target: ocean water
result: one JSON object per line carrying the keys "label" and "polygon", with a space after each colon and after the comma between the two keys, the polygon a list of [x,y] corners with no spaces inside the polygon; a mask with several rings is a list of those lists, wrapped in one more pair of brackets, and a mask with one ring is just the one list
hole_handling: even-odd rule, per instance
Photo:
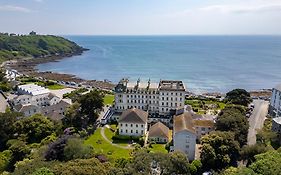
{"label": "ocean water", "polygon": [[41,71],[50,71],[73,74],[84,79],[109,80],[115,83],[124,77],[133,80],[139,79],[146,81],[150,78],[153,82],[163,79],[183,80],[187,88],[195,93],[208,92],[226,92],[235,88],[244,88],[248,90],[253,90],[273,87],[281,82],[281,36],[64,36],[67,38],[90,50],[85,52],[81,55],[68,58],[55,62],[41,64],[36,67]]}

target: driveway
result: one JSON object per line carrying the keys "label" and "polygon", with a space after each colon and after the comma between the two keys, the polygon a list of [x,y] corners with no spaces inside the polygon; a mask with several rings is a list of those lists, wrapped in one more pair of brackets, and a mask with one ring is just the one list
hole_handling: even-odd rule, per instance
{"label": "driveway", "polygon": [[8,105],[7,101],[6,100],[0,92],[0,112],[4,113]]}
{"label": "driveway", "polygon": [[262,128],[267,115],[268,111],[269,102],[268,101],[260,100],[254,100],[253,103],[255,106],[251,116],[250,116],[249,120],[249,124],[250,126],[248,132],[248,145],[254,145],[256,142],[256,136],[257,130]]}

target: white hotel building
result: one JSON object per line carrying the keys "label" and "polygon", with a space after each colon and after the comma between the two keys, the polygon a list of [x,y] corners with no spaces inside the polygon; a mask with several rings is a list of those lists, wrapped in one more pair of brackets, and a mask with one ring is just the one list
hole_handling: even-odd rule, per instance
{"label": "white hotel building", "polygon": [[122,79],[115,88],[115,112],[123,112],[124,110],[134,108],[143,110],[149,112],[150,114],[157,113],[160,115],[164,115],[172,113],[177,113],[177,111],[183,111],[184,107],[185,93],[185,87],[182,81],[178,81],[162,80],[158,83],[152,83],[149,81],[144,83],[139,80],[135,83],[131,83],[126,79]]}
{"label": "white hotel building", "polygon": [[269,110],[269,114],[273,117],[281,117],[281,85],[279,85],[274,88],[273,89],[271,98],[270,103]]}

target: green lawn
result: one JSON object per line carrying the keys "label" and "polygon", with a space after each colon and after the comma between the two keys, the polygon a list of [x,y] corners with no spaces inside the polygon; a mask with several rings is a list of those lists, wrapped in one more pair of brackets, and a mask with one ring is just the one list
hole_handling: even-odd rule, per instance
{"label": "green lawn", "polygon": [[[128,158],[130,157],[130,153],[132,150],[125,149],[117,147],[113,145],[112,145],[105,140],[104,139],[102,136],[100,132],[102,128],[98,128],[93,135],[92,135],[84,142],[85,144],[93,146],[95,153],[99,153],[107,155],[107,157],[108,157],[114,161],[115,159],[122,158]],[[109,136],[113,134],[111,132],[109,129],[105,129],[105,133],[106,137],[111,137]],[[111,138],[107,138],[110,139],[111,141]]]}
{"label": "green lawn", "polygon": [[[217,111],[220,110],[224,109],[226,105],[225,103],[219,101],[207,99],[206,100],[194,99],[187,99],[189,100],[185,100],[185,104],[191,105],[194,111],[199,111],[196,113],[200,114],[204,114],[208,109]],[[218,107],[213,108],[209,108],[208,105],[215,105]]]}
{"label": "green lawn", "polygon": [[107,105],[112,105],[114,101],[114,95],[106,94],[104,98],[104,104]]}
{"label": "green lawn", "polygon": [[165,144],[152,144],[152,148],[149,148],[149,150],[155,153],[159,152],[162,153],[168,153],[168,152],[165,148]]}
{"label": "green lawn", "polygon": [[55,85],[51,85],[47,86],[48,89],[53,90],[58,90],[66,88],[62,85],[58,84],[53,84]]}

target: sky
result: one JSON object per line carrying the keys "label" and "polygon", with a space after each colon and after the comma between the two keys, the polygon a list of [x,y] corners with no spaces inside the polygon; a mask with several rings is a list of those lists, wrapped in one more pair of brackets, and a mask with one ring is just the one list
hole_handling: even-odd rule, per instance
{"label": "sky", "polygon": [[33,30],[41,34],[74,35],[260,35],[281,35],[281,0],[0,0],[0,32],[19,33],[28,33]]}

